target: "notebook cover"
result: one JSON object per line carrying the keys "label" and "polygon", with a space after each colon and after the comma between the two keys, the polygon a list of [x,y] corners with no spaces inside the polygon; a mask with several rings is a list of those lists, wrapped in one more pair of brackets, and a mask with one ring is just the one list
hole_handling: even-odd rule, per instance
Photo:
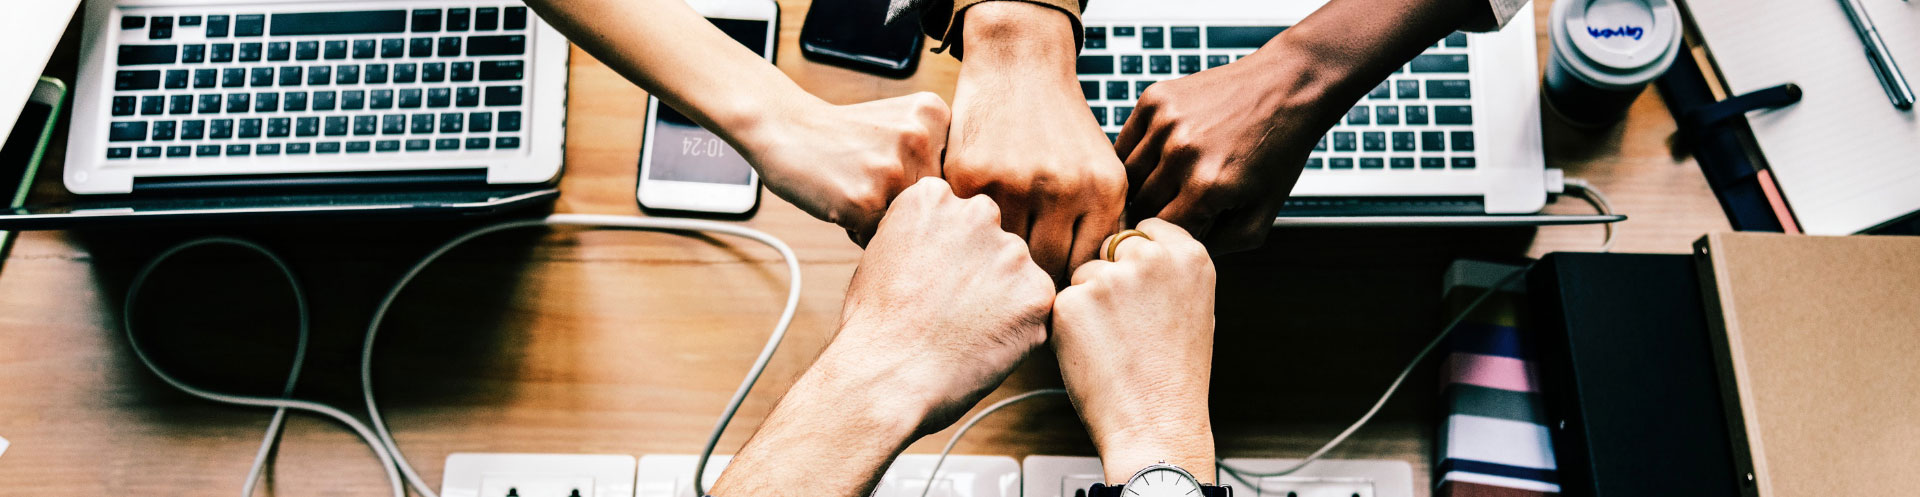
{"label": "notebook cover", "polygon": [[1528,293],[1534,297],[1534,338],[1544,399],[1558,459],[1563,493],[1570,496],[1621,497],[1659,495],[1730,497],[1738,495],[1737,483],[1702,304],[1692,258],[1687,255],[1556,253],[1547,255],[1528,275]]}
{"label": "notebook cover", "polygon": [[1449,317],[1486,293],[1495,283],[1506,283],[1463,319],[1439,350],[1445,353],[1440,372],[1441,394],[1445,408],[1437,430],[1435,474],[1436,497],[1466,497],[1485,494],[1488,488],[1527,492],[1533,495],[1558,495],[1557,469],[1531,364],[1532,358],[1523,343],[1527,332],[1518,325],[1524,318],[1526,297],[1523,277],[1514,277],[1523,267],[1496,263],[1464,260],[1453,263],[1446,275],[1445,299]]}
{"label": "notebook cover", "polygon": [[1735,459],[1755,475],[1749,494],[1761,497],[1823,495],[1912,495],[1920,484],[1920,412],[1920,266],[1920,237],[1886,236],[1814,237],[1751,233],[1710,234],[1694,244],[1722,386],[1723,407],[1732,427],[1732,443],[1750,457]]}

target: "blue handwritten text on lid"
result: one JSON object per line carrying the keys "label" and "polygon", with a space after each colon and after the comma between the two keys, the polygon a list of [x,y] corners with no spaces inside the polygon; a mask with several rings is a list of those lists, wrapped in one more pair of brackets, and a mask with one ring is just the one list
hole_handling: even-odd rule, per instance
{"label": "blue handwritten text on lid", "polygon": [[1591,26],[1587,27],[1588,34],[1594,38],[1603,39],[1618,37],[1629,37],[1635,40],[1640,40],[1644,33],[1644,29],[1639,26],[1630,26],[1625,26],[1610,28],[1595,28]]}

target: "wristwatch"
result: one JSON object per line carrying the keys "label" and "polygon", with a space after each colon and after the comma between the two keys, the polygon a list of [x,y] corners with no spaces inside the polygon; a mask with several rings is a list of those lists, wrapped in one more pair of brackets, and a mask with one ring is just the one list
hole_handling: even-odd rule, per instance
{"label": "wristwatch", "polygon": [[1086,497],[1232,497],[1231,486],[1221,485],[1201,484],[1191,473],[1177,466],[1161,461],[1138,471],[1123,484],[1110,486],[1103,483],[1095,483],[1086,492]]}

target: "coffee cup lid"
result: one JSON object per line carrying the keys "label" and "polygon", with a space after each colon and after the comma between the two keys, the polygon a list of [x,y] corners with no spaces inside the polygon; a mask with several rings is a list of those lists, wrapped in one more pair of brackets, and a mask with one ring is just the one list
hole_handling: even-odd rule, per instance
{"label": "coffee cup lid", "polygon": [[1679,32],[1679,19],[1673,0],[1561,0],[1555,4],[1552,18],[1555,43],[1571,49],[1587,70],[1630,79],[1650,79],[1653,75],[1639,74],[1649,70],[1664,71],[1678,50]]}

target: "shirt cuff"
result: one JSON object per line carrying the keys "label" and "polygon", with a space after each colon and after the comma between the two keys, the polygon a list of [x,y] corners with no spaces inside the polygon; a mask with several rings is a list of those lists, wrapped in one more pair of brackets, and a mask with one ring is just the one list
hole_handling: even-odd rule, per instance
{"label": "shirt cuff", "polygon": [[[1051,7],[1067,14],[1070,19],[1074,36],[1076,52],[1080,50],[1084,36],[1080,15],[1085,5],[1085,0],[941,0],[931,5],[922,14],[922,27],[927,35],[943,43],[932,50],[936,53],[947,52],[958,60],[963,57],[962,33],[965,10],[973,6],[990,1],[1018,1]],[[949,10],[952,15],[941,15]]]}
{"label": "shirt cuff", "polygon": [[1516,15],[1524,9],[1528,0],[1488,0],[1490,7],[1491,19],[1483,19],[1479,22],[1470,22],[1465,30],[1478,32],[1495,31],[1501,29]]}

